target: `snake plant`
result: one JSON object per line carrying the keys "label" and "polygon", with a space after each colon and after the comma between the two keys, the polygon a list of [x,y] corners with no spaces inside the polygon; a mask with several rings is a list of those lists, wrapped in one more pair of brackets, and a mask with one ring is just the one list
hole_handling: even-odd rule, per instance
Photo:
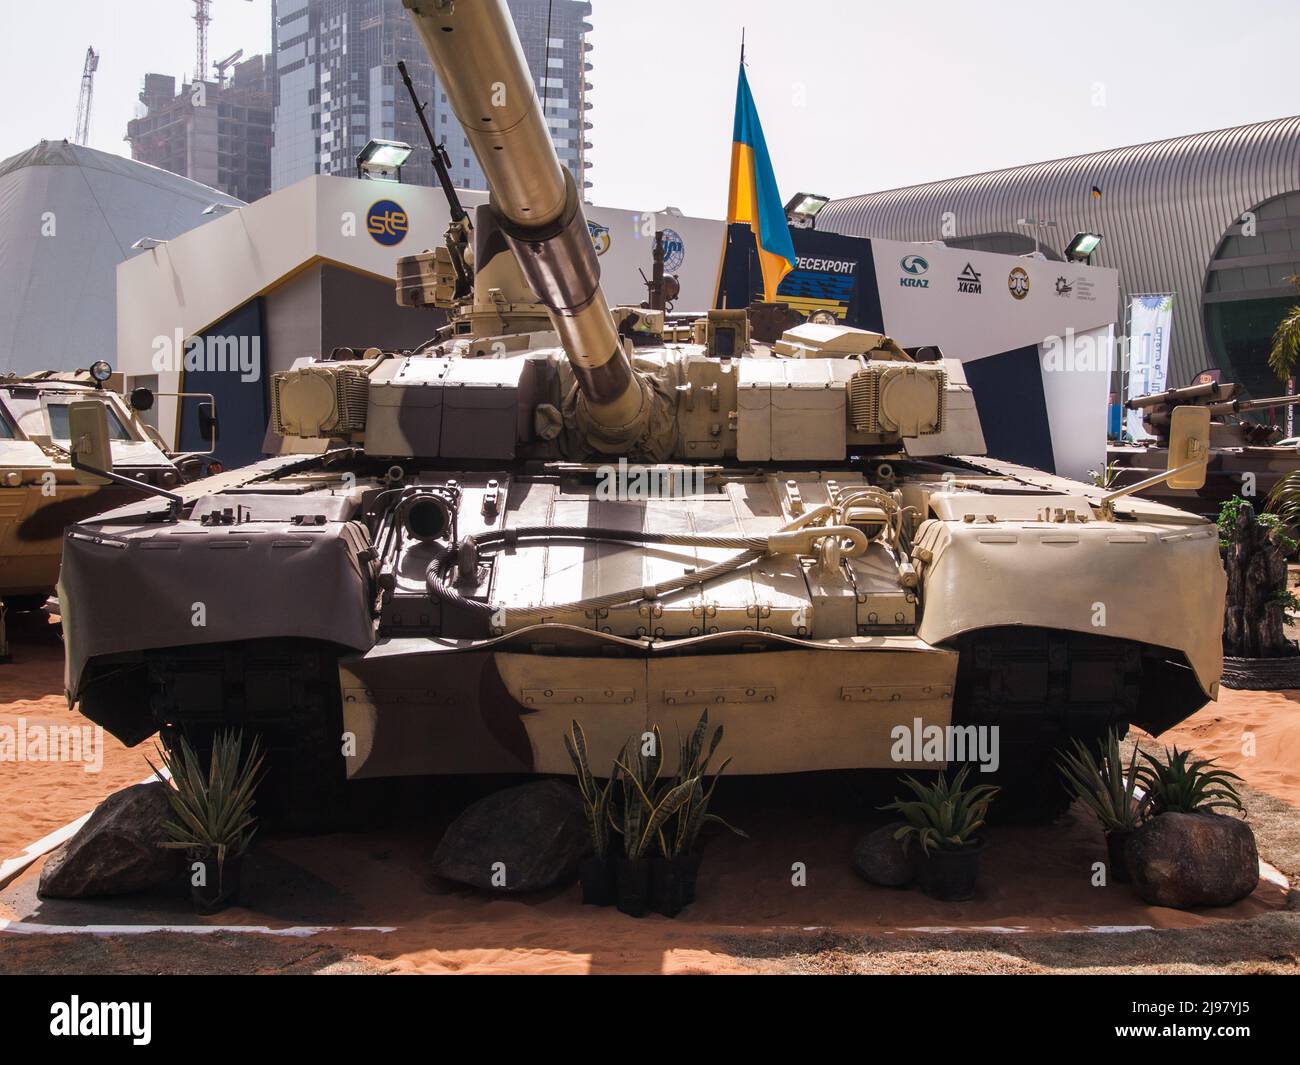
{"label": "snake plant", "polygon": [[632,860],[645,858],[652,842],[658,840],[662,849],[664,842],[661,835],[663,827],[691,796],[700,783],[696,777],[657,791],[652,787],[658,772],[658,764],[654,768],[654,775],[647,782],[645,776],[645,759],[638,753],[636,772],[621,760],[615,763],[624,776],[624,856]]}
{"label": "snake plant", "polygon": [[577,720],[571,723],[570,731],[564,735],[565,748],[574,765],[578,784],[591,837],[593,853],[598,859],[604,859],[607,855],[611,822],[610,803],[614,785],[614,773],[602,788],[598,786],[591,771],[585,734]]}
{"label": "snake plant", "polygon": [[1144,814],[1212,812],[1219,808],[1230,808],[1242,811],[1243,805],[1233,782],[1242,779],[1228,770],[1214,767],[1215,759],[1189,760],[1192,751],[1180,751],[1176,746],[1166,752],[1165,763],[1144,751],[1140,752],[1147,764],[1138,769],[1139,782],[1146,794],[1141,802]]}
{"label": "snake plant", "polygon": [[991,785],[965,786],[970,767],[966,765],[950,781],[942,774],[933,785],[925,786],[910,776],[903,777],[903,782],[917,797],[913,800],[898,799],[880,808],[900,813],[906,823],[894,833],[894,838],[902,841],[905,852],[912,841],[916,841],[928,857],[932,849],[955,850],[976,845],[979,841],[976,833],[984,824],[988,807],[1000,789]]}
{"label": "snake plant", "polygon": [[694,785],[689,796],[678,811],[675,829],[664,841],[664,854],[670,857],[691,853],[696,849],[700,832],[706,823],[717,823],[743,838],[748,838],[746,834],[717,815],[709,813],[709,806],[718,781],[730,762],[730,757],[720,765],[706,787],[704,783],[709,765],[723,738],[723,726],[717,725],[705,750],[705,740],[708,733],[708,712],[706,708],[695,727],[685,740],[679,739],[678,783],[694,780]]}
{"label": "snake plant", "polygon": [[1099,756],[1088,746],[1077,739],[1073,739],[1073,751],[1061,751],[1058,764],[1067,787],[1074,796],[1082,801],[1098,820],[1105,831],[1130,831],[1137,827],[1138,815],[1137,791],[1139,776],[1136,765],[1138,750],[1136,744],[1126,769],[1121,754],[1119,729],[1111,728],[1108,732]]}

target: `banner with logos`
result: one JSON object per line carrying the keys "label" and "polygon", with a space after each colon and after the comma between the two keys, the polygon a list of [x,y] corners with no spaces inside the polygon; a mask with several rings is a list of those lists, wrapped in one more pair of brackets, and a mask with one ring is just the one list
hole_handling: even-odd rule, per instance
{"label": "banner with logos", "polygon": [[[1129,310],[1128,353],[1128,381],[1126,399],[1131,400],[1144,395],[1164,391],[1166,387],[1174,298],[1173,294],[1139,294],[1131,296]],[[1135,441],[1151,439],[1151,435],[1143,429],[1140,411],[1126,410],[1125,433]]]}
{"label": "banner with logos", "polygon": [[[1108,388],[1116,358],[1115,323],[1120,302],[1117,270],[1037,257],[951,248],[939,242],[915,243],[853,237],[817,230],[793,230],[797,268],[784,279],[777,297],[802,314],[827,312],[847,325],[883,332],[905,347],[932,345],[963,362],[974,389],[989,455],[1082,479],[1105,464]],[[744,306],[759,296],[760,282],[748,227],[732,226],[728,238],[718,297],[724,306]]]}

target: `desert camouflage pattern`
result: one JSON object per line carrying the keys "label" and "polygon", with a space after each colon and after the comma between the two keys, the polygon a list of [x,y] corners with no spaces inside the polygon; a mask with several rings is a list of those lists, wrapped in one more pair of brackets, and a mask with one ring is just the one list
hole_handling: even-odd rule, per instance
{"label": "desert camouflage pattern", "polygon": [[[651,725],[693,724],[703,708],[725,728],[734,772],[756,774],[918,765],[890,745],[897,728],[956,725],[1000,728],[1004,766],[1041,764],[1060,743],[1134,723],[1159,733],[1217,696],[1225,583],[1214,525],[1168,506],[986,458],[978,413],[959,360],[921,360],[877,332],[805,322],[768,345],[752,341],[744,312],[716,310],[682,322],[654,309],[608,306],[574,182],[558,165],[504,4],[404,0],[490,179],[494,202],[474,219],[475,296],[430,343],[414,351],[368,350],[345,360],[307,359],[271,380],[272,427],[286,453],[180,490],[182,507],[149,498],[68,530],[62,575],[69,700],[128,744],[161,728],[199,736],[232,724],[259,729],[306,807],[319,800],[322,781],[432,773],[569,772],[559,735],[574,717],[603,751]],[[430,257],[399,266],[403,303],[446,303],[447,273]]]}

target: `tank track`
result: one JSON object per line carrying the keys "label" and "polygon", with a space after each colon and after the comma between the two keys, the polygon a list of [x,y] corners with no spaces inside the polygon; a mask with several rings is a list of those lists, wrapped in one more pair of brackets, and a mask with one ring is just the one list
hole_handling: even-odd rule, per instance
{"label": "tank track", "polygon": [[1109,728],[1118,726],[1122,735],[1137,714],[1144,667],[1141,646],[1133,642],[1089,634],[1023,627],[1003,627],[966,634],[953,643],[960,655],[953,713],[954,725],[999,726],[1001,768],[995,774],[980,774],[980,783],[992,782],[1005,789],[992,808],[1002,820],[1049,822],[1061,816],[1071,804],[1057,768],[1057,752],[1075,738],[1092,745],[1104,737]]}
{"label": "tank track", "polygon": [[256,813],[269,828],[310,833],[336,827],[345,815],[346,766],[342,753],[342,713],[338,685],[337,650],[322,642],[299,639],[275,639],[171,649],[151,653],[148,662],[151,711],[165,743],[174,744],[183,735],[202,758],[209,754],[214,731],[238,727],[262,737],[266,770],[257,797]]}

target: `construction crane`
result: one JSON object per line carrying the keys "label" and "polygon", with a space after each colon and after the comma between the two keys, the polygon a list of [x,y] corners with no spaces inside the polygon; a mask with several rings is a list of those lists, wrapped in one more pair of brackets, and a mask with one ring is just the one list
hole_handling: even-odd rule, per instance
{"label": "construction crane", "polygon": [[80,144],[86,144],[89,139],[94,76],[100,56],[93,48],[88,46],[83,66],[77,114],[74,142]]}
{"label": "construction crane", "polygon": [[239,49],[225,58],[214,62],[213,67],[216,74],[216,80],[219,88],[225,88],[226,71],[240,61],[243,55],[243,49]]}
{"label": "construction crane", "polygon": [[193,0],[195,9],[194,18],[196,25],[196,59],[194,79],[197,83],[208,79],[208,27],[211,21],[211,0]]}

